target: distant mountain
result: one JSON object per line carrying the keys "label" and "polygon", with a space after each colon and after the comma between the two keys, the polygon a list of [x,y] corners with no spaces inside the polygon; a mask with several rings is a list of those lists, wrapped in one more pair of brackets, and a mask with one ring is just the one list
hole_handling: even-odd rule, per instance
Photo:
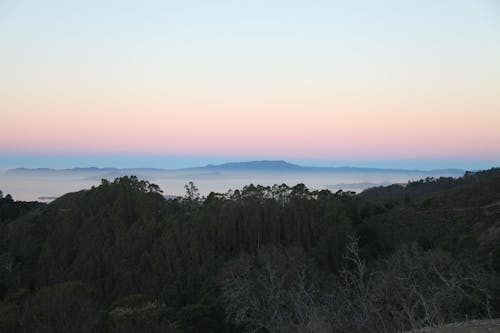
{"label": "distant mountain", "polygon": [[78,172],[82,173],[82,172],[86,173],[105,172],[111,172],[121,170],[117,168],[107,168],[87,167],[83,167],[65,169],[45,168],[28,168],[20,167],[22,168],[9,169],[5,172],[8,174],[14,174],[37,173],[46,173],[44,174],[51,173],[71,173]]}
{"label": "distant mountain", "polygon": [[423,170],[414,169],[410,170],[406,169],[387,169],[379,168],[357,167],[348,166],[330,167],[325,167],[303,166],[287,162],[283,160],[263,160],[261,161],[237,162],[233,162],[216,165],[212,165],[210,164],[204,167],[190,168],[189,169],[217,170],[248,171],[290,171],[313,172],[408,172],[431,173],[440,173],[462,175],[466,171],[459,169],[445,169]]}
{"label": "distant mountain", "polygon": [[261,161],[237,162],[233,162],[216,165],[208,165],[202,168],[204,169],[217,170],[264,170],[268,171],[273,170],[281,171],[286,170],[301,170],[305,168],[295,164],[289,163],[283,160],[263,160]]}
{"label": "distant mountain", "polygon": [[61,173],[104,173],[134,174],[144,172],[192,171],[265,171],[290,172],[362,172],[366,173],[371,172],[375,173],[392,172],[415,172],[425,174],[453,174],[458,176],[464,174],[464,170],[458,169],[446,169],[424,170],[392,169],[374,168],[345,166],[333,167],[323,167],[303,166],[287,162],[283,160],[262,160],[258,161],[238,162],[232,162],[215,165],[210,164],[205,166],[176,169],[142,168],[100,168],[94,167],[62,169],[40,168],[33,169],[21,168],[11,169],[7,170],[7,174],[46,173],[44,174]]}
{"label": "distant mountain", "polygon": [[65,173],[69,174],[74,173],[88,173],[92,174],[99,173],[126,173],[147,172],[151,172],[164,171],[167,169],[147,168],[124,168],[106,167],[102,168],[96,167],[81,167],[61,169],[49,168],[27,168],[21,167],[19,168],[9,169],[5,172],[8,174],[20,174],[39,173],[44,174],[61,173]]}

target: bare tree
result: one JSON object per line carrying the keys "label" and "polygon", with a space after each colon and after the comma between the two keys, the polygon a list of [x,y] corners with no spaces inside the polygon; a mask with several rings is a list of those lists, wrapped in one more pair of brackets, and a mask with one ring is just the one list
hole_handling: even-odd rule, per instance
{"label": "bare tree", "polygon": [[478,317],[490,317],[488,285],[491,276],[479,265],[461,258],[453,258],[444,251],[438,250],[425,251],[411,246],[400,249],[387,259],[378,261],[369,270],[358,252],[357,239],[352,239],[347,247],[346,266],[339,275],[336,291],[330,300],[329,307],[335,318],[332,324],[336,332],[394,332],[442,324],[446,322],[465,320],[467,316]]}
{"label": "bare tree", "polygon": [[312,276],[315,270],[301,249],[293,248],[281,250],[273,246],[268,245],[261,248],[255,257],[244,254],[239,258],[228,263],[220,273],[218,283],[221,289],[226,306],[226,315],[229,321],[249,332],[261,331],[278,332],[329,332],[329,326],[326,314],[323,308],[318,305],[319,289],[313,282]]}

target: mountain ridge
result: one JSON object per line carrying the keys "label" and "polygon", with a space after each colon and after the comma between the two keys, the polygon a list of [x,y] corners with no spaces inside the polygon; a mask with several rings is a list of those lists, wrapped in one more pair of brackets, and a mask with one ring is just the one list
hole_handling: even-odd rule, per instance
{"label": "mountain ridge", "polygon": [[246,171],[296,171],[319,172],[414,172],[425,173],[442,172],[459,174],[463,174],[465,170],[457,168],[431,169],[430,170],[416,169],[381,168],[346,166],[308,166],[291,163],[284,160],[253,160],[255,161],[234,162],[230,162],[219,164],[208,164],[204,166],[171,169],[163,168],[141,168],[93,167],[80,167],[59,169],[53,168],[27,168],[23,167],[8,169],[5,173],[34,172],[86,172],[119,171],[128,171],[132,172],[139,171],[154,171],[158,172],[167,171],[209,170]]}

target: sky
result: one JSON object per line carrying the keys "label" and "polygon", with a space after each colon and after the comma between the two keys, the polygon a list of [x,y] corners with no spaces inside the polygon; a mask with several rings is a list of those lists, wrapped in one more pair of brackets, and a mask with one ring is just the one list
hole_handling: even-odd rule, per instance
{"label": "sky", "polygon": [[477,169],[500,165],[500,2],[495,0],[391,1],[276,0],[74,1],[0,0],[0,166],[55,167],[83,166],[150,167],[179,167],[255,159],[282,159],[307,165],[345,165],[378,167],[429,168],[451,167]]}

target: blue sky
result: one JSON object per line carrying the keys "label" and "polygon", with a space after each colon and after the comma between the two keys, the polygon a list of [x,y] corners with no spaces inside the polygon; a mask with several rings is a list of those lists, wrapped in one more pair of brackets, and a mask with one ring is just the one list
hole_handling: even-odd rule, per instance
{"label": "blue sky", "polygon": [[[14,168],[18,167],[37,168],[44,167],[53,168],[98,167],[137,168],[143,167],[172,169],[201,166],[209,164],[218,164],[230,162],[270,159],[277,159],[267,156],[184,156],[180,155],[174,156],[144,155],[105,155],[65,154],[61,155],[45,154],[16,154],[0,156],[0,168]],[[367,160],[339,159],[335,160],[286,157],[281,158],[287,161],[305,166],[351,166],[385,168],[417,169],[426,170],[435,169],[456,168],[466,170],[475,170],[486,169],[500,165],[500,160],[471,160],[466,158],[446,159],[415,159],[397,160],[393,159]]]}

